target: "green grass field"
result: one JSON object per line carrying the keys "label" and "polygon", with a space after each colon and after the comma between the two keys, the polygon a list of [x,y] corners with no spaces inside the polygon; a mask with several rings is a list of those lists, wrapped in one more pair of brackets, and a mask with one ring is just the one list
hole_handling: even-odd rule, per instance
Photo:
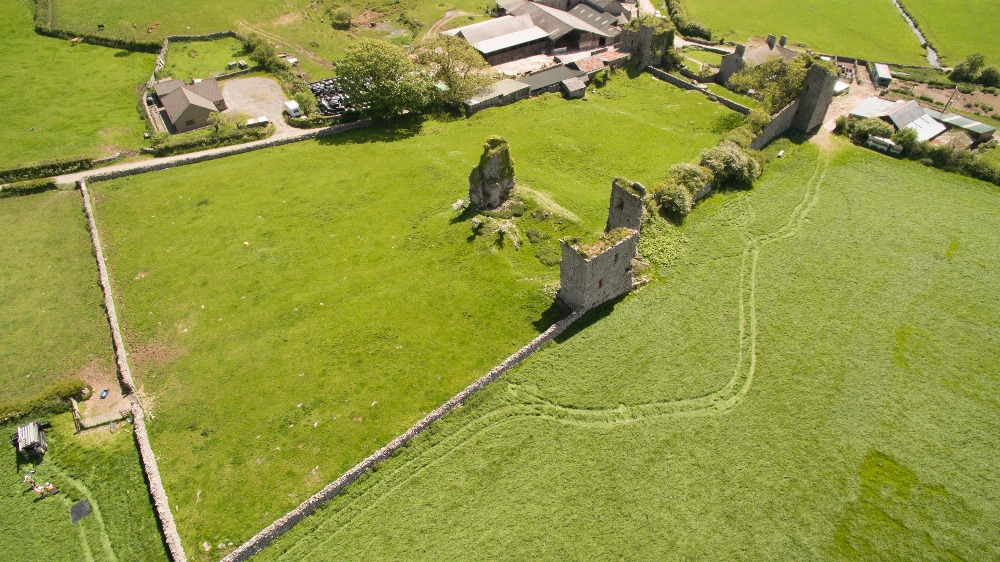
{"label": "green grass field", "polygon": [[[17,462],[14,454],[8,447],[0,457],[0,543],[6,560],[36,560],[159,561],[168,560],[153,511],[130,427],[126,424],[113,434],[104,429],[81,435],[73,435],[73,422],[70,413],[52,418],[53,428],[47,432],[49,451],[41,462]],[[57,495],[40,499],[22,479],[31,470],[36,470],[34,477],[38,483],[50,482],[61,490]],[[91,503],[91,514],[76,524],[70,522],[69,506],[85,499]],[[7,425],[0,428],[5,439],[15,426]]]}
{"label": "green grass field", "polygon": [[0,262],[17,265],[0,270],[0,344],[0,388],[3,392],[2,402],[27,399],[41,392],[52,383],[88,371],[114,372],[107,322],[103,312],[103,302],[79,192],[58,191],[0,200]]}
{"label": "green grass field", "polygon": [[953,3],[946,0],[900,0],[916,20],[926,38],[938,51],[942,58],[942,65],[951,66],[970,54],[980,52],[986,55],[989,64],[1000,65],[1000,43],[994,39],[1000,31],[1000,3],[990,0],[972,0],[961,4],[960,8]]}
{"label": "green grass field", "polygon": [[189,81],[196,78],[207,78],[214,77],[227,72],[226,65],[230,62],[238,61],[247,57],[245,47],[241,41],[231,38],[225,38],[221,40],[189,42],[171,42],[164,68],[157,73],[158,78],[171,77]]}
{"label": "green grass field", "polygon": [[156,55],[123,51],[83,44],[73,47],[70,42],[36,35],[33,30],[32,15],[33,3],[28,0],[0,0],[0,81],[4,86],[0,93],[0,162],[0,166],[65,157],[110,155],[120,149],[134,149],[143,145],[144,122],[135,107],[139,97],[136,88],[142,85],[152,69]]}
{"label": "green grass field", "polygon": [[683,0],[689,16],[709,26],[715,36],[741,42],[752,36],[787,35],[789,42],[805,43],[815,51],[907,64],[925,64],[924,51],[898,11],[890,1],[854,0],[850,2],[829,2],[821,0],[794,2],[786,0]]}
{"label": "green grass field", "polygon": [[[242,541],[332,480],[531,339],[556,318],[544,288],[558,280],[558,267],[544,265],[536,255],[553,255],[559,235],[593,233],[604,227],[612,175],[619,174],[650,184],[661,178],[670,164],[690,160],[734,124],[733,113],[695,93],[672,88],[645,75],[629,80],[621,74],[587,101],[568,102],[553,95],[479,113],[468,120],[429,121],[407,130],[369,130],[92,186],[135,372],[150,399],[155,417],[148,427],[188,554],[209,557],[197,545]],[[511,143],[520,187],[549,214],[544,224],[550,238],[520,249],[471,236],[470,223],[450,207],[468,193],[467,173],[480,156],[482,142],[489,134],[504,134]]]}
{"label": "green grass field", "polygon": [[778,141],[769,150],[785,149],[752,192],[716,194],[700,204],[679,229],[657,221],[644,228],[644,251],[660,266],[661,278],[635,294],[592,315],[586,323],[496,383],[263,552],[262,560],[499,558],[518,559],[996,559],[1000,525],[994,457],[1000,446],[998,407],[1000,287],[997,278],[1000,192],[997,187],[850,147],[822,156],[812,145]]}

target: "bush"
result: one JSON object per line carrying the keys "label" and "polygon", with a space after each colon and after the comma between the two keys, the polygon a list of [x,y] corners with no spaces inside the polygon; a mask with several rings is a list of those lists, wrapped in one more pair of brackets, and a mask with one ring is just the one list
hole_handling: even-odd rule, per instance
{"label": "bush", "polygon": [[717,185],[724,185],[731,184],[739,186],[748,187],[759,177],[762,171],[760,163],[754,158],[750,156],[746,150],[733,142],[723,140],[718,146],[702,151],[700,164],[711,171]]}
{"label": "bush", "polygon": [[38,180],[32,180],[15,183],[0,187],[0,198],[14,197],[39,193],[57,188],[55,181],[51,179],[42,179]]}
{"label": "bush", "polygon": [[970,94],[974,93],[975,89],[973,87],[964,85],[959,85],[958,88],[959,91],[964,94]]}
{"label": "bush", "polygon": [[4,168],[0,168],[0,183],[7,183],[43,177],[48,177],[90,169],[93,164],[93,158],[87,157],[56,159],[32,163],[27,163]]}
{"label": "bush", "polygon": [[920,144],[917,131],[910,128],[904,128],[896,131],[891,137],[892,141],[903,147],[902,155],[913,156],[919,156],[915,153],[919,150]]}
{"label": "bush", "polygon": [[698,195],[707,185],[711,184],[714,178],[712,171],[705,167],[690,163],[682,163],[671,166],[668,172],[667,180],[682,186],[694,197]]}
{"label": "bush", "polygon": [[736,144],[744,148],[749,148],[753,141],[757,136],[747,126],[742,126],[727,132],[723,135],[722,139]]}
{"label": "bush", "polygon": [[760,109],[752,109],[745,119],[744,124],[746,126],[752,131],[754,135],[758,135],[763,132],[763,131],[770,122],[770,115],[766,112]]}
{"label": "bush", "polygon": [[685,186],[683,186],[672,180],[667,180],[656,185],[652,189],[655,198],[659,204],[661,209],[667,214],[676,218],[683,218],[689,213],[693,206],[694,202],[692,195]]}
{"label": "bush", "polygon": [[348,5],[335,8],[331,7],[327,9],[327,14],[331,21],[332,28],[346,30],[350,28],[353,16],[351,8]]}
{"label": "bush", "polygon": [[53,384],[32,398],[22,400],[0,403],[0,423],[31,417],[38,417],[43,415],[59,413],[70,409],[68,399],[78,395],[87,387],[82,379],[68,379]]}
{"label": "bush", "polygon": [[873,135],[888,138],[892,136],[895,131],[894,127],[888,123],[877,118],[867,118],[860,120],[855,120],[848,131],[852,140],[857,143],[863,143],[867,141],[869,137]]}
{"label": "bush", "polygon": [[985,64],[985,56],[981,53],[975,53],[970,55],[962,61],[956,64],[949,76],[953,81],[962,82],[974,82],[979,76],[982,69]]}
{"label": "bush", "polygon": [[994,88],[1000,86],[1000,69],[992,65],[982,70],[978,79],[979,82],[985,86],[992,87]]}

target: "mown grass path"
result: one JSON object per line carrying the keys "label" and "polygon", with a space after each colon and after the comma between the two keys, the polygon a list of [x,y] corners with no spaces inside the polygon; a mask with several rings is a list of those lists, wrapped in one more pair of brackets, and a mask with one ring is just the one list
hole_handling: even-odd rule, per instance
{"label": "mown grass path", "polygon": [[[751,389],[756,369],[757,309],[756,298],[757,270],[762,251],[771,245],[793,237],[800,233],[811,211],[819,201],[821,189],[830,165],[831,154],[822,154],[799,202],[783,225],[767,233],[755,235],[748,230],[754,216],[745,194],[727,204],[737,208],[736,219],[744,228],[745,247],[742,252],[739,287],[739,312],[738,351],[732,376],[726,385],[711,393],[695,397],[630,405],[621,404],[616,408],[579,408],[557,403],[517,383],[507,383],[507,404],[490,410],[424,450],[412,459],[396,466],[375,484],[356,496],[334,516],[312,530],[311,534],[327,534],[319,543],[308,543],[308,550],[322,549],[357,517],[376,507],[432,466],[443,461],[466,444],[482,434],[528,418],[539,418],[570,425],[588,427],[614,427],[642,420],[672,416],[703,416],[723,413],[738,406]],[[281,560],[297,560],[307,555],[297,543],[281,555]]]}

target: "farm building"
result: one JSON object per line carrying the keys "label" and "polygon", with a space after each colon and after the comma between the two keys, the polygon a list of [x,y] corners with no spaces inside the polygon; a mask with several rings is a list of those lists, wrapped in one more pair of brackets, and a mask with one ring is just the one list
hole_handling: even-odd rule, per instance
{"label": "farm building", "polygon": [[474,96],[464,102],[467,113],[472,114],[485,108],[510,104],[529,96],[529,86],[525,83],[510,79],[504,79],[481,90]]}
{"label": "farm building", "polygon": [[774,34],[768,36],[765,45],[748,48],[744,45],[737,45],[734,53],[722,57],[720,69],[715,81],[724,85],[732,75],[745,68],[758,66],[771,57],[779,56],[786,60],[791,60],[800,53],[785,47],[787,40],[787,36],[781,36],[779,40]]}
{"label": "farm building", "polygon": [[170,79],[154,83],[154,90],[170,120],[177,132],[186,132],[210,125],[209,119],[212,114],[223,111],[227,108],[221,89],[215,79],[197,80],[191,84],[186,84],[182,81],[177,79]]}
{"label": "farm building", "polygon": [[575,70],[565,65],[559,65],[541,71],[522,78],[519,81],[529,86],[529,94],[534,95],[546,92],[554,92],[560,90],[560,84],[565,81],[573,78],[586,77],[586,72],[579,70]]}
{"label": "farm building", "polygon": [[543,53],[551,54],[562,51],[591,49],[616,43],[620,35],[619,16],[604,12],[591,5],[576,3],[570,11],[546,4],[524,0],[497,0],[501,13],[506,14],[498,18],[444,32],[463,38],[476,48],[492,66]]}
{"label": "farm building", "polygon": [[891,85],[893,78],[887,65],[880,63],[875,63],[872,67],[870,74],[872,82],[878,87],[888,87]]}
{"label": "farm building", "polygon": [[925,114],[930,117],[945,124],[950,127],[963,130],[972,138],[973,142],[979,143],[991,140],[996,132],[996,128],[965,117],[960,116],[952,113],[943,113],[932,109],[924,108]]}
{"label": "farm building", "polygon": [[37,419],[23,426],[18,426],[16,431],[12,436],[12,444],[14,444],[18,452],[24,455],[43,455],[47,450],[47,445],[42,422]]}
{"label": "farm building", "polygon": [[931,140],[945,131],[945,126],[927,114],[917,101],[894,101],[872,96],[863,101],[851,111],[851,116],[861,118],[877,118],[887,121],[897,129],[908,128],[916,130],[920,141]]}

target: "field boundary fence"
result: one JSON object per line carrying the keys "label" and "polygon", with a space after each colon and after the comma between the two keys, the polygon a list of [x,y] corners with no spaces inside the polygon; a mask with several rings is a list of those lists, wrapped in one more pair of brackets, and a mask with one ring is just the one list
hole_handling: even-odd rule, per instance
{"label": "field boundary fence", "polygon": [[432,424],[463,404],[470,397],[519,364],[547,343],[561,334],[576,321],[586,314],[586,309],[575,311],[565,318],[555,323],[523,347],[508,357],[485,375],[468,386],[383,447],[359,463],[294,509],[273,523],[223,558],[223,562],[243,561],[260,551],[304,519],[323,504],[331,499],[373,467],[387,458],[429,428]]}
{"label": "field boundary fence", "polygon": [[150,444],[145,423],[145,413],[130,370],[118,320],[114,299],[90,196],[85,179],[78,182],[98,267],[98,278],[104,297],[104,307],[109,324],[118,372],[122,383],[133,397],[131,412],[133,418],[134,434],[139,449],[141,462],[149,484],[149,489],[171,559],[177,562],[185,561],[186,557],[169,505],[169,501],[161,479],[155,455]]}

